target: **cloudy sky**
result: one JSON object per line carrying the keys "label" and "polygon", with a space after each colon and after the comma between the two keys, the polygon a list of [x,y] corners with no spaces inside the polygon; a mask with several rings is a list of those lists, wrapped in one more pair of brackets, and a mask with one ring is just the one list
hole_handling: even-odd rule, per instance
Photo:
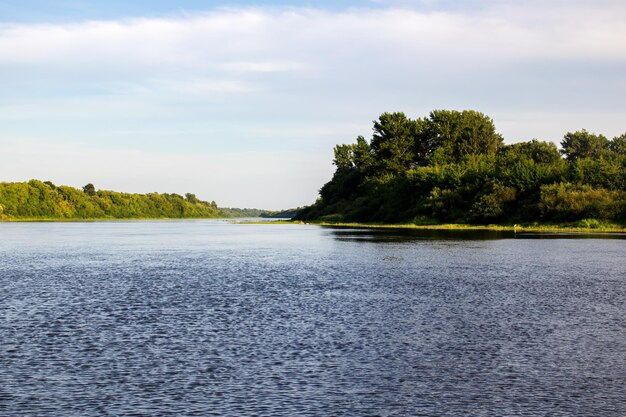
{"label": "cloudy sky", "polygon": [[220,205],[277,209],[313,203],[320,186],[332,176],[332,149],[335,144],[352,142],[357,135],[370,136],[372,120],[385,111],[403,111],[413,117],[425,116],[432,109],[475,109],[490,115],[508,143],[535,138],[559,142],[565,132],[583,128],[612,137],[626,131],[626,4],[623,0],[465,1],[412,0],[384,1],[236,1],[0,0],[0,181],[21,181],[35,178],[79,187],[90,181],[98,188],[134,192],[193,192]]}

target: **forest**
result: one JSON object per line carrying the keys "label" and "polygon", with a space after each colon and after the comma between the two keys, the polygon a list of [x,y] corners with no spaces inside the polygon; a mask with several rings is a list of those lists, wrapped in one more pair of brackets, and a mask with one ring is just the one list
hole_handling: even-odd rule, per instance
{"label": "forest", "polygon": [[553,223],[574,223],[588,228],[608,222],[624,224],[626,217],[626,133],[611,139],[583,130],[565,133],[559,148],[553,143],[534,139],[524,142],[505,144],[492,119],[477,111],[434,110],[426,117],[412,119],[400,112],[382,114],[373,124],[373,134],[369,141],[360,135],[355,143],[338,145],[334,148],[335,171],[331,180],[320,188],[318,201],[298,212],[296,220],[315,220],[427,224],[448,223],[474,224]]}
{"label": "forest", "polygon": [[194,194],[189,193],[185,195],[152,193],[146,194],[133,194],[102,190],[97,190],[93,184],[87,184],[82,190],[67,186],[58,186],[48,181],[31,180],[27,182],[10,183],[6,182],[0,183],[0,220],[39,219],[47,220],[82,219],[194,218],[210,218],[223,217],[215,202],[200,201]]}

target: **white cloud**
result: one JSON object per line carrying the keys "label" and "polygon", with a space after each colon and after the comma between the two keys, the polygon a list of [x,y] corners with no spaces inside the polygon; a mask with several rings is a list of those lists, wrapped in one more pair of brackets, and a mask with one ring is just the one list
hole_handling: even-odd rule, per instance
{"label": "white cloud", "polygon": [[259,9],[221,10],[199,15],[154,19],[132,19],[120,21],[100,21],[61,25],[6,25],[0,29],[0,63],[92,68],[97,65],[112,66],[155,66],[151,71],[157,71],[171,67],[192,70],[198,65],[205,69],[214,65],[226,70],[264,72],[295,70],[302,66],[298,56],[314,62],[337,54],[350,56],[368,51],[371,57],[394,55],[399,46],[407,54],[430,53],[488,58],[492,61],[513,56],[531,58],[557,57],[575,59],[586,57],[623,60],[626,49],[626,23],[623,5],[601,8],[593,2],[565,4],[545,2],[530,7],[525,3],[506,3],[471,14],[452,12],[424,12],[408,9],[375,10],[359,9],[343,12],[331,12],[311,9],[267,10]]}

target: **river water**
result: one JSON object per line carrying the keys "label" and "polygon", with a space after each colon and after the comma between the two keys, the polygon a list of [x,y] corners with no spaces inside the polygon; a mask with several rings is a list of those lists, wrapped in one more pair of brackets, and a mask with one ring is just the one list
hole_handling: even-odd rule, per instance
{"label": "river water", "polygon": [[622,238],[476,233],[429,233],[332,229],[306,225],[245,225],[219,221],[159,221],[151,222],[41,223],[0,223],[0,416],[211,416],[626,416],[626,240]]}

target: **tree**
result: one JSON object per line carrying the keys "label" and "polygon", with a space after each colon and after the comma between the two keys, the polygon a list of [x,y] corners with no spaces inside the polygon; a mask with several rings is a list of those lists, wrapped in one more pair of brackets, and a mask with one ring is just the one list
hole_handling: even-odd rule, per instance
{"label": "tree", "polygon": [[555,144],[551,142],[538,141],[537,138],[527,142],[520,142],[513,144],[504,146],[500,152],[515,158],[524,157],[531,159],[537,163],[551,164],[560,162],[561,158],[560,153]]}
{"label": "tree", "polygon": [[518,192],[535,192],[541,183],[551,182],[567,173],[567,164],[562,158],[555,144],[551,142],[545,142],[534,139],[528,142],[521,142],[504,146],[499,153],[496,161],[498,178],[503,184],[514,187]]}
{"label": "tree", "polygon": [[349,169],[354,167],[354,160],[353,149],[354,145],[350,144],[344,144],[342,145],[336,145],[334,149],[334,158],[333,163],[337,168],[342,170]]}
{"label": "tree", "polygon": [[432,144],[434,163],[447,163],[458,162],[465,156],[471,154],[495,154],[501,147],[503,143],[502,136],[496,132],[493,120],[480,112],[469,110],[462,111],[436,110],[430,113],[429,118],[423,121],[424,125],[423,131],[427,137],[426,142]]}
{"label": "tree", "polygon": [[334,149],[334,156],[333,164],[340,170],[356,169],[357,170],[364,175],[369,175],[373,173],[375,169],[375,158],[372,154],[372,150],[369,144],[363,136],[358,136],[355,144],[350,144],[336,145]]}
{"label": "tree", "polygon": [[615,137],[611,140],[609,145],[609,149],[618,154],[622,155],[626,155],[626,133],[622,134],[622,135]]}
{"label": "tree", "polygon": [[580,158],[596,158],[600,156],[604,150],[609,149],[609,140],[604,136],[590,133],[583,129],[584,130],[573,132],[568,132],[561,143],[563,149],[560,151],[568,161],[574,161]]}
{"label": "tree", "polygon": [[399,173],[411,167],[414,162],[414,157],[413,150],[417,133],[417,124],[401,112],[383,113],[375,123],[373,129],[374,133],[370,145],[373,154],[377,160],[382,172]]}
{"label": "tree", "polygon": [[190,203],[195,204],[200,202],[200,201],[196,196],[195,194],[190,193],[186,193],[185,196],[185,200]]}
{"label": "tree", "polygon": [[487,222],[501,219],[505,213],[506,209],[506,204],[514,201],[516,197],[516,193],[514,189],[495,182],[490,185],[490,192],[482,194],[474,203],[468,213],[470,220],[477,222]]}
{"label": "tree", "polygon": [[83,187],[83,192],[88,195],[91,196],[92,196],[96,194],[96,190],[94,185],[91,182]]}

